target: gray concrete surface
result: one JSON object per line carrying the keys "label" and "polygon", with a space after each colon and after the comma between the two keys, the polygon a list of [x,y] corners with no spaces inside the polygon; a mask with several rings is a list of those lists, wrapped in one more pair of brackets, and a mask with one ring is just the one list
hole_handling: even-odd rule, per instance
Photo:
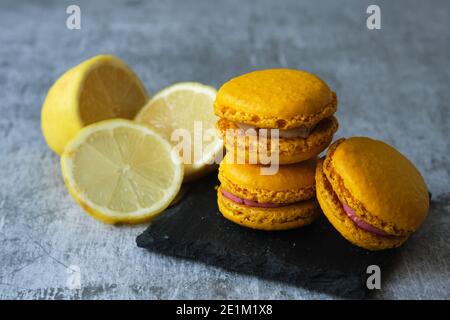
{"label": "gray concrete surface", "polygon": [[[270,67],[289,67],[309,70],[322,76],[339,95],[340,103],[338,115],[341,125],[338,136],[365,135],[385,140],[399,149],[415,163],[424,175],[434,198],[433,209],[423,228],[408,242],[393,273],[376,294],[378,298],[450,298],[450,191],[449,128],[450,30],[448,1],[253,1],[76,1],[82,9],[82,30],[67,30],[65,26],[67,1],[14,1],[2,0],[0,8],[0,299],[194,298],[278,298],[297,299],[333,297],[291,286],[226,272],[199,264],[155,255],[136,247],[134,238],[147,226],[115,227],[101,224],[88,217],[70,198],[63,185],[57,156],[46,147],[40,132],[40,108],[49,86],[66,69],[97,53],[113,53],[125,60],[142,78],[151,94],[177,81],[199,81],[218,86],[232,76],[255,69]],[[367,6],[372,3],[380,5],[382,12],[382,30],[368,31],[365,23]],[[69,289],[67,268],[72,264],[80,267],[81,289]]]}

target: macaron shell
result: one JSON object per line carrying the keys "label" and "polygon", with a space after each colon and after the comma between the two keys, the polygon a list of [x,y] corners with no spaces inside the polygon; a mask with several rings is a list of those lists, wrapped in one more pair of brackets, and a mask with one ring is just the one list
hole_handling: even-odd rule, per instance
{"label": "macaron shell", "polygon": [[331,116],[337,110],[337,98],[335,93],[331,91],[327,84],[316,76],[305,71],[286,69],[270,69],[256,71],[236,77],[227,82],[219,89],[214,106],[216,115],[230,120],[266,128],[293,128],[302,125],[312,127],[322,119]]}
{"label": "macaron shell", "polygon": [[296,164],[279,166],[277,172],[272,175],[262,175],[260,165],[246,164],[238,164],[233,161],[232,153],[228,153],[219,166],[219,178],[225,190],[244,199],[264,203],[270,202],[277,203],[287,203],[310,199],[315,195],[315,169],[317,158]]}
{"label": "macaron shell", "polygon": [[218,195],[218,204],[219,210],[226,219],[243,226],[255,229],[270,231],[292,229],[304,226],[313,222],[319,215],[318,205],[316,200],[308,200],[287,206],[276,208],[268,208],[250,207],[236,203],[224,197],[220,191],[219,186]]}
{"label": "macaron shell", "polygon": [[[322,121],[312,130],[307,138],[279,138],[279,151],[278,164],[290,164],[299,162],[313,158],[323,151],[331,143],[334,134],[338,128],[338,120],[333,116],[332,116]],[[226,130],[239,128],[232,122],[223,118],[218,120],[216,127],[220,135],[224,141],[225,146],[228,150],[233,146],[236,152],[239,151],[245,152],[245,156],[248,161],[249,158],[249,151],[254,141],[247,139],[242,143],[235,137],[232,142],[227,141]],[[271,150],[270,139],[267,140],[266,150]],[[257,146],[252,146],[252,150],[257,150]]]}
{"label": "macaron shell", "polygon": [[334,192],[323,170],[323,160],[320,160],[317,166],[316,173],[316,193],[318,201],[322,210],[329,221],[338,232],[346,239],[357,246],[370,250],[382,250],[397,247],[403,244],[408,238],[408,236],[394,237],[381,237],[361,229],[347,216],[338,197]]}
{"label": "macaron shell", "polygon": [[315,169],[318,158],[300,163],[282,166],[279,166],[276,174],[270,175],[261,175],[261,166],[252,164],[235,164],[231,153],[227,153],[220,165],[219,172],[236,184],[238,184],[245,188],[268,189],[275,191],[284,191],[314,186],[315,182]]}
{"label": "macaron shell", "polygon": [[417,230],[425,219],[429,208],[429,200],[427,187],[422,176],[412,163],[397,150],[383,142],[363,137],[354,137],[349,139],[337,141],[329,150],[324,164],[324,171],[335,192],[340,200],[356,211],[359,217],[370,224],[390,234],[399,235],[407,235]]}

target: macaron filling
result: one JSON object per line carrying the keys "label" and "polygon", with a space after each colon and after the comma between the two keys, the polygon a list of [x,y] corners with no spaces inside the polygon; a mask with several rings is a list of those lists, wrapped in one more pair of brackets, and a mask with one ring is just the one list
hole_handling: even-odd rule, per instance
{"label": "macaron filling", "polygon": [[364,221],[356,215],[356,213],[353,209],[346,205],[346,204],[342,203],[343,208],[346,214],[359,228],[376,235],[385,237],[390,235],[384,231],[375,227]]}
{"label": "macaron filling", "polygon": [[[290,129],[278,129],[279,131],[279,137],[282,138],[307,138],[309,135],[311,130],[304,126],[299,127]],[[239,128],[244,130],[253,129],[257,131],[264,128],[259,128],[254,126],[243,123],[238,122],[234,122],[238,127]],[[268,129],[268,133],[270,136],[270,130],[272,129]]]}
{"label": "macaron filling", "polygon": [[221,192],[224,197],[236,203],[251,207],[271,208],[275,208],[285,206],[289,204],[283,204],[267,202],[268,203],[261,203],[241,198],[229,192],[222,189],[221,188]]}

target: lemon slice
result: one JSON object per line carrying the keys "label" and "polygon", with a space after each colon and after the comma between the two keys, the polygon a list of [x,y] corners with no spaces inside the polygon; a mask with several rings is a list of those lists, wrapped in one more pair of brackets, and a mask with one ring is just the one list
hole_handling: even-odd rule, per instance
{"label": "lemon slice", "polygon": [[61,158],[62,173],[67,189],[74,199],[93,217],[106,223],[114,224],[119,223],[137,223],[146,222],[168,207],[179,191],[183,178],[183,164],[178,154],[169,143],[151,129],[128,120],[115,119],[102,121],[83,128],[71,142],[67,145]]}
{"label": "lemon slice", "polygon": [[[181,155],[183,157],[185,177],[184,182],[191,181],[202,176],[216,168],[215,163],[216,157],[220,155],[223,150],[223,143],[215,129],[215,125],[217,118],[213,111],[213,105],[217,91],[212,87],[198,83],[188,82],[174,84],[164,89],[156,94],[137,115],[135,120],[150,127],[175,146],[182,142],[181,137],[179,140],[173,139],[173,134],[175,130],[180,129],[184,130],[190,137],[190,144],[189,148],[185,148]],[[203,129],[201,131],[193,132],[195,127]]]}
{"label": "lemon slice", "polygon": [[41,115],[41,125],[44,137],[49,147],[58,154],[61,154],[66,144],[76,135],[79,130],[85,126],[105,119],[118,118],[133,119],[136,114],[145,104],[149,98],[143,84],[130,68],[118,58],[111,55],[99,55],[85,61],[64,73],[53,85],[50,89],[43,105]]}

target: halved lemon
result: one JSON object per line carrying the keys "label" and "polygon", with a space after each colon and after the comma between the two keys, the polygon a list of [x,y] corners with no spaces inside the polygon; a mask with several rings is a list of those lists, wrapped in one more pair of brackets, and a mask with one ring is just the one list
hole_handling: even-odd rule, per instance
{"label": "halved lemon", "polygon": [[[137,122],[147,125],[175,146],[186,143],[186,148],[181,149],[185,170],[185,182],[190,181],[202,176],[216,168],[215,162],[216,157],[220,156],[223,149],[223,143],[215,129],[215,125],[217,118],[213,111],[213,105],[216,95],[216,90],[212,87],[198,83],[190,82],[184,82],[175,84],[164,89],[156,94],[137,115],[135,119]],[[189,136],[189,141],[184,137]]]}
{"label": "halved lemon", "polygon": [[99,55],[85,61],[64,73],[53,85],[50,89],[43,105],[41,115],[41,125],[44,137],[49,147],[55,152],[60,155],[68,142],[85,126],[102,120],[116,118],[133,119],[136,114],[148,101],[149,97],[142,83],[136,75],[123,61],[112,55]]}
{"label": "halved lemon", "polygon": [[167,208],[179,191],[183,178],[183,164],[178,154],[169,143],[156,133],[147,127],[128,120],[115,119],[99,122],[83,128],[71,142],[67,145],[61,158],[62,174],[67,188],[72,197],[93,217],[106,223],[114,224],[121,223],[139,223],[148,221]]}

